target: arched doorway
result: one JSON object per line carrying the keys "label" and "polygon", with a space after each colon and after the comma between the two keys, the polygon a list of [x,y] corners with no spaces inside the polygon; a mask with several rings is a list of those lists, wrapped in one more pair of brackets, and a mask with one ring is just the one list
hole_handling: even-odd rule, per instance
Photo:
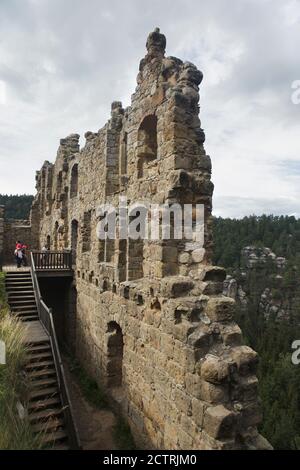
{"label": "arched doorway", "polygon": [[122,376],[123,354],[123,348],[124,346],[122,328],[114,321],[108,322],[107,331],[107,385],[110,387],[120,387],[122,384]]}

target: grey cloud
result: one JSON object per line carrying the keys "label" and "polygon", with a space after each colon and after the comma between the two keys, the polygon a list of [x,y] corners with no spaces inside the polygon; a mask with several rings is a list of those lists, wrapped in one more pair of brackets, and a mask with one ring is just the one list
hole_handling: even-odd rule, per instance
{"label": "grey cloud", "polygon": [[214,215],[219,216],[224,216],[225,213],[227,217],[237,218],[241,218],[246,215],[280,215],[284,214],[289,215],[293,215],[296,217],[300,217],[300,201],[294,201],[288,198],[277,198],[273,199],[238,197],[234,195],[232,197],[228,196],[224,197],[216,197],[214,203]]}
{"label": "grey cloud", "polygon": [[[290,99],[290,81],[300,78],[300,71],[294,52],[300,37],[299,24],[288,24],[284,19],[284,10],[293,0],[237,0],[229,3],[222,0],[203,2],[196,0],[151,0],[104,1],[94,0],[0,0],[0,80],[5,80],[8,91],[7,104],[0,108],[0,135],[2,143],[0,157],[0,191],[17,192],[34,192],[34,172],[45,159],[54,160],[59,138],[75,131],[83,135],[86,130],[98,130],[109,117],[111,101],[122,99],[127,106],[134,90],[139,61],[144,55],[147,34],[158,25],[167,37],[167,54],[195,62],[205,75],[201,90],[201,120],[207,136],[206,150],[212,157],[214,170],[213,179],[219,182],[214,206],[225,215],[264,211],[273,212],[272,199],[254,199],[248,188],[245,194],[239,194],[238,186],[232,194],[232,203],[228,197],[228,189],[234,181],[242,181],[250,175],[243,172],[242,165],[227,173],[223,171],[232,163],[232,155],[244,159],[254,181],[258,175],[257,160],[259,155],[263,161],[264,169],[268,169],[269,191],[272,186],[274,195],[278,195],[278,173],[281,169],[285,178],[295,174],[293,164],[296,158],[300,107],[292,105]],[[278,206],[285,214],[294,209],[297,189],[293,179],[293,194],[282,188],[282,200]],[[22,176],[15,176],[7,162],[14,168],[22,165]],[[278,147],[278,135],[286,142],[284,155]],[[268,135],[268,143],[261,133],[264,129]],[[270,132],[274,127],[275,139],[270,138]]]}

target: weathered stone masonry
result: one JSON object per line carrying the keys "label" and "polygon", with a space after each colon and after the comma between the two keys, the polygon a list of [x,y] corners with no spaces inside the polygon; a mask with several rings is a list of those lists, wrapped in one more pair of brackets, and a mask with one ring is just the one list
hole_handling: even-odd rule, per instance
{"label": "weathered stone masonry", "polygon": [[[139,446],[173,449],[221,449],[266,448],[269,444],[257,433],[257,426],[261,420],[255,372],[257,363],[257,353],[242,344],[241,330],[233,321],[235,303],[221,294],[225,271],[211,265],[212,242],[211,219],[213,185],[211,181],[211,162],[203,147],[205,138],[199,118],[199,87],[203,74],[192,64],[173,57],[165,57],[166,38],[156,29],[147,39],[147,53],[140,63],[136,89],[129,107],[124,110],[120,101],[112,104],[110,121],[97,133],[87,132],[85,147],[79,148],[79,136],[75,133],[61,140],[55,163],[46,162],[37,174],[37,194],[32,207],[33,237],[39,236],[39,245],[47,243],[53,249],[72,248],[75,264],[72,312],[68,317],[73,346],[82,365],[119,400]],[[144,201],[155,203],[205,204],[205,250],[195,241],[147,241],[117,240],[98,241],[96,234],[96,209],[100,203],[108,202],[117,207],[120,195],[126,195],[129,202]]]}

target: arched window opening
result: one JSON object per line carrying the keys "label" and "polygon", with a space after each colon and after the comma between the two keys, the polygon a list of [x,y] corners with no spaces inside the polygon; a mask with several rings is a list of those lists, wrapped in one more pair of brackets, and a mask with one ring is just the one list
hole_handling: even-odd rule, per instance
{"label": "arched window opening", "polygon": [[46,245],[49,250],[51,249],[51,239],[50,235],[47,235]]}
{"label": "arched window opening", "polygon": [[124,346],[122,328],[114,321],[108,322],[107,331],[107,385],[110,387],[118,387],[122,385],[122,376],[123,354],[123,350]]}
{"label": "arched window opening", "polygon": [[78,222],[77,220],[73,220],[71,224],[71,240],[72,260],[72,264],[75,265],[76,263],[77,254],[78,238]]}
{"label": "arched window opening", "polygon": [[57,186],[56,191],[58,198],[59,196],[62,191],[62,172],[61,170],[58,174],[57,179]]}
{"label": "arched window opening", "polygon": [[127,174],[127,133],[125,132],[121,142],[120,153],[120,175],[123,176]]}
{"label": "arched window opening", "polygon": [[71,175],[70,195],[71,198],[76,197],[78,193],[78,164],[74,164],[72,168]]}
{"label": "arched window opening", "polygon": [[122,282],[126,280],[127,274],[127,239],[120,239],[119,242],[119,253],[118,266],[119,278],[119,282]]}
{"label": "arched window opening", "polygon": [[56,220],[54,230],[54,250],[57,251],[58,249],[58,236],[59,224]]}
{"label": "arched window opening", "polygon": [[91,247],[91,211],[86,211],[88,212],[85,212],[83,217],[82,232],[82,252],[86,252],[90,251]]}

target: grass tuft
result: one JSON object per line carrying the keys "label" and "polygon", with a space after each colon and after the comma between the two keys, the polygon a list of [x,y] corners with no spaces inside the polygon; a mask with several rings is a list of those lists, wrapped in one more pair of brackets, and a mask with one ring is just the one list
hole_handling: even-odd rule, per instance
{"label": "grass tuft", "polygon": [[99,386],[95,380],[90,377],[87,373],[76,360],[72,360],[71,367],[70,365],[70,370],[74,375],[79,384],[84,396],[88,402],[101,409],[108,407],[108,401],[105,393]]}
{"label": "grass tuft", "polygon": [[17,404],[21,397],[25,396],[26,388],[26,382],[22,370],[25,361],[26,351],[23,342],[24,329],[22,323],[17,319],[10,315],[5,290],[5,277],[4,273],[0,272],[0,340],[4,341],[6,349],[6,364],[0,365],[0,449],[11,450],[22,450],[37,449],[41,447],[39,437],[33,435],[27,418],[20,419],[17,409]]}
{"label": "grass tuft", "polygon": [[134,442],[133,436],[132,436],[130,428],[126,421],[120,416],[119,416],[117,421],[114,427],[113,436],[114,434],[114,439],[117,445],[120,450],[135,450],[137,449]]}

